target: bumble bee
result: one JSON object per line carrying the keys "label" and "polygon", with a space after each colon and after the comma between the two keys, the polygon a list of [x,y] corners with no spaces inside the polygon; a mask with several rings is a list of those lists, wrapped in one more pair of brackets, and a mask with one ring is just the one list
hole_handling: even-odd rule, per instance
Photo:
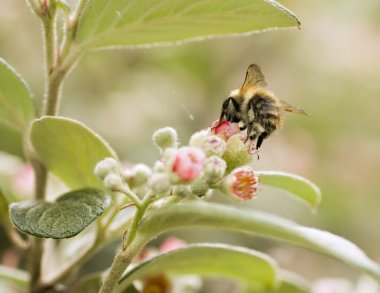
{"label": "bumble bee", "polygon": [[247,137],[245,143],[249,140],[253,143],[256,139],[256,149],[259,149],[262,144],[264,139],[268,138],[276,129],[282,126],[285,111],[290,112],[307,115],[302,109],[294,107],[286,102],[279,99],[272,93],[264,88],[267,84],[259,66],[255,64],[251,64],[247,70],[244,82],[240,89],[233,90],[228,98],[223,103],[219,121],[220,124],[224,118],[233,123],[238,123],[240,130],[247,130]]}

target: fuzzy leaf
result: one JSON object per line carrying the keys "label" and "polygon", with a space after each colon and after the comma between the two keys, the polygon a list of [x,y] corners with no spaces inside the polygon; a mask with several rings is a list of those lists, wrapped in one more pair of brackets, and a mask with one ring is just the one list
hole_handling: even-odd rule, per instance
{"label": "fuzzy leaf", "polygon": [[27,85],[20,75],[4,60],[0,57],[0,139],[0,149],[14,155],[23,157],[22,136],[29,123],[35,116],[34,107],[31,93],[29,90]]}
{"label": "fuzzy leaf", "polygon": [[56,239],[69,238],[75,236],[87,227],[92,222],[100,216],[110,203],[110,198],[106,193],[92,188],[78,190],[69,192],[58,198],[56,202],[47,202],[43,201],[31,202],[24,202],[14,203],[10,205],[10,213],[12,221],[18,230],[27,234],[42,238],[52,238]]}
{"label": "fuzzy leaf", "polygon": [[34,118],[34,107],[30,92],[26,84],[19,74],[2,59],[0,57],[0,124],[6,125],[8,127],[22,131],[27,127],[29,122]]}
{"label": "fuzzy leaf", "polygon": [[223,276],[249,283],[264,288],[273,288],[276,284],[276,274],[277,266],[273,260],[267,255],[245,248],[219,244],[198,244],[196,245],[191,245],[164,253],[147,260],[143,262],[128,272],[119,282],[118,292],[122,292],[126,288],[135,280],[143,278],[147,276],[162,273],[170,275],[178,275],[195,274],[203,276]]}
{"label": "fuzzy leaf", "polygon": [[261,171],[256,173],[259,177],[259,182],[262,184],[268,185],[283,189],[289,192],[293,195],[312,206],[313,208],[317,207],[320,203],[321,199],[321,193],[318,187],[313,183],[307,179],[297,175],[289,173],[276,171]]}
{"label": "fuzzy leaf", "polygon": [[139,231],[141,239],[146,241],[166,231],[178,228],[187,228],[193,226],[206,226],[262,235],[293,243],[333,257],[355,267],[365,271],[380,279],[380,266],[365,255],[357,246],[345,239],[328,232],[312,228],[302,227],[291,221],[272,215],[257,211],[244,210],[218,204],[201,202],[193,202],[180,204],[155,211],[146,216],[141,222]]}
{"label": "fuzzy leaf", "polygon": [[93,0],[88,3],[79,22],[76,42],[83,45],[87,48],[94,48],[116,46],[136,47],[178,43],[183,41],[200,40],[212,37],[249,33],[269,28],[282,27],[299,27],[300,24],[294,14],[275,1],[271,0],[229,0],[225,1],[215,0],[172,0],[168,1],[146,0],[131,1],[121,0]]}
{"label": "fuzzy leaf", "polygon": [[72,188],[91,187],[102,187],[101,181],[93,174],[96,165],[99,161],[107,157],[112,157],[116,158],[116,154],[110,147],[101,137],[81,123],[74,120],[60,117],[45,117],[34,121],[31,130],[31,137],[32,143],[39,157],[48,168],[52,172],[68,185]]}

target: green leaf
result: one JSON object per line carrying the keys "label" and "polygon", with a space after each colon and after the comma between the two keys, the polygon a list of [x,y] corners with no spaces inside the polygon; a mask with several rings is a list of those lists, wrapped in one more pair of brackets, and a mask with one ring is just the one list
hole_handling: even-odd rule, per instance
{"label": "green leaf", "polygon": [[83,45],[87,48],[94,48],[116,46],[123,46],[130,47],[169,44],[185,41],[199,40],[226,35],[246,34],[265,29],[281,27],[299,27],[300,23],[293,13],[275,1],[269,0],[236,0],[232,1],[208,0],[172,0],[168,1],[146,0],[131,1],[119,0],[93,0],[88,3],[79,21],[76,42]]}
{"label": "green leaf", "polygon": [[102,188],[102,183],[93,173],[96,165],[99,161],[107,157],[112,157],[116,158],[116,154],[110,147],[101,137],[81,123],[74,120],[60,117],[44,117],[33,122],[31,130],[31,141],[39,157],[48,168],[52,172],[72,188],[91,187],[95,187]]}
{"label": "green leaf", "polygon": [[293,222],[276,216],[257,211],[244,210],[218,204],[198,202],[180,204],[154,211],[145,217],[140,224],[139,233],[142,241],[147,241],[160,234],[169,230],[194,226],[206,226],[262,235],[293,243],[333,257],[357,268],[361,269],[380,279],[380,266],[376,263],[368,258],[356,245],[343,238],[322,230],[300,226]]}
{"label": "green leaf", "polygon": [[19,131],[13,128],[11,128],[5,125],[0,124],[0,150],[4,151],[12,155],[15,155],[21,158],[25,157],[24,156],[23,152],[23,148],[22,133]]}
{"label": "green leaf", "polygon": [[34,118],[34,107],[30,92],[26,84],[19,74],[2,59],[0,57],[0,123],[12,129],[22,131],[27,127],[29,122]]}
{"label": "green leaf", "polygon": [[279,270],[279,283],[277,287],[269,291],[265,289],[261,289],[256,286],[250,286],[250,284],[247,284],[244,289],[244,293],[302,293],[312,293],[309,284],[303,279],[297,275],[291,272],[283,270]]}
{"label": "green leaf", "polygon": [[121,292],[130,285],[133,281],[152,275],[163,273],[170,275],[178,275],[195,274],[203,276],[222,276],[252,284],[264,288],[271,288],[275,287],[277,280],[276,272],[277,266],[271,258],[265,254],[244,248],[227,245],[217,244],[198,244],[191,245],[164,253],[147,260],[143,262],[128,272],[119,282],[118,292]]}
{"label": "green leaf", "polygon": [[310,205],[314,208],[318,207],[320,203],[321,199],[321,193],[319,189],[315,184],[308,180],[302,177],[297,175],[284,172],[274,171],[261,171],[256,173],[259,177],[259,183],[272,186],[286,190],[297,197]]}
{"label": "green leaf", "polygon": [[6,281],[6,282],[14,284],[22,288],[27,288],[29,283],[29,275],[27,272],[1,265],[0,266],[0,281]]}
{"label": "green leaf", "polygon": [[[299,276],[291,272],[283,270],[281,270],[279,274],[280,276],[281,283],[280,285],[275,292],[276,293],[311,293],[311,289],[307,281],[302,278]],[[267,292],[262,292],[265,293]]]}
{"label": "green leaf", "polygon": [[8,205],[9,207],[9,202],[4,193],[0,190],[0,224],[4,225],[5,228],[11,227],[11,225],[9,217],[9,210]]}
{"label": "green leaf", "polygon": [[31,120],[35,117],[34,106],[31,93],[26,83],[16,71],[4,60],[0,57],[0,139],[0,150],[4,151],[23,158],[22,135]]}
{"label": "green leaf", "polygon": [[18,230],[25,233],[42,238],[52,238],[56,239],[69,238],[75,236],[87,227],[92,222],[100,216],[110,203],[110,198],[106,193],[92,188],[86,188],[80,190],[72,191],[65,194],[58,198],[56,202],[47,202],[43,201],[31,202],[24,202],[14,203],[10,205],[10,213],[12,221]]}

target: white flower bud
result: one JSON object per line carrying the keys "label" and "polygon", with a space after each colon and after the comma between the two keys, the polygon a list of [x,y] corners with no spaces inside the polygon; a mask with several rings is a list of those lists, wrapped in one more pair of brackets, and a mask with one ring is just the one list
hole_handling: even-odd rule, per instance
{"label": "white flower bud", "polygon": [[165,171],[171,173],[172,171],[173,164],[175,160],[176,156],[178,152],[178,149],[173,148],[169,148],[164,151],[162,159],[163,160],[164,168]]}
{"label": "white flower bud", "polygon": [[133,176],[132,171],[131,169],[123,168],[125,169],[121,169],[121,175],[124,181],[128,183],[132,180]]}
{"label": "white flower bud", "polygon": [[156,146],[162,151],[168,148],[177,148],[178,146],[178,141],[177,134],[176,130],[170,127],[166,127],[158,130],[153,134],[153,141]]}
{"label": "white flower bud", "polygon": [[186,197],[192,195],[192,193],[191,186],[187,185],[178,185],[174,187],[173,188],[173,194],[178,196],[181,197]]}
{"label": "white flower bud", "polygon": [[199,196],[203,196],[207,193],[209,189],[209,185],[206,183],[202,181],[197,181],[191,185],[191,190],[193,195]]}
{"label": "white flower bud", "polygon": [[156,173],[152,175],[148,182],[148,184],[151,188],[154,193],[159,195],[167,192],[170,190],[171,184],[168,175],[164,173]]}
{"label": "white flower bud", "polygon": [[227,164],[227,171],[228,173],[232,170],[238,167],[249,164],[253,160],[253,156],[247,151],[247,147],[243,141],[241,139],[240,135],[234,135],[229,139],[227,143],[227,147],[223,157]]}
{"label": "white flower bud", "polygon": [[213,156],[213,155],[221,157],[224,153],[226,150],[226,142],[221,138],[215,135],[205,137],[201,145],[201,147],[205,153],[208,157]]}
{"label": "white flower bud", "polygon": [[156,172],[164,172],[165,170],[165,164],[161,161],[156,161],[153,167],[153,171]]}
{"label": "white flower bud", "polygon": [[103,180],[107,175],[112,173],[117,174],[121,171],[119,171],[119,166],[118,162],[114,159],[110,157],[109,157],[97,163],[97,164],[94,170],[94,174],[99,178]]}
{"label": "white flower bud", "polygon": [[227,166],[226,162],[224,160],[217,156],[212,156],[207,159],[206,160],[204,170],[204,178],[207,182],[211,184],[215,183],[223,177],[225,173]]}
{"label": "white flower bud", "polygon": [[103,181],[103,184],[106,189],[109,190],[113,191],[114,190],[119,190],[123,188],[123,182],[120,175],[113,173],[111,173],[106,176]]}
{"label": "white flower bud", "polygon": [[173,160],[178,152],[178,149],[174,148],[168,148],[164,151],[163,156],[163,161],[165,165],[167,165],[166,162]]}
{"label": "white flower bud", "polygon": [[134,182],[134,183],[136,186],[141,185],[147,182],[149,178],[152,174],[152,172],[151,168],[144,164],[136,164],[132,169],[132,174]]}
{"label": "white flower bud", "polygon": [[198,132],[197,132],[192,135],[190,139],[189,144],[191,146],[197,147],[201,147],[203,142],[205,138],[209,136],[210,133],[209,130],[203,130]]}

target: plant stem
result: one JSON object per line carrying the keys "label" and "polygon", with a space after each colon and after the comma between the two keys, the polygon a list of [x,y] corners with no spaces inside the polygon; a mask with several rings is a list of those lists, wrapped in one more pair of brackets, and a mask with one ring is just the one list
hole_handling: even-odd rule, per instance
{"label": "plant stem", "polygon": [[30,242],[29,264],[30,270],[30,292],[32,293],[39,292],[40,285],[41,263],[43,251],[43,239],[35,237],[31,237]]}
{"label": "plant stem", "polygon": [[128,229],[128,234],[125,243],[121,243],[124,250],[129,246],[136,236],[138,225],[146,210],[150,203],[151,203],[152,199],[150,195],[147,195],[142,202],[140,207],[137,207],[137,209],[133,219]]}
{"label": "plant stem", "polygon": [[54,73],[48,78],[48,86],[45,101],[44,110],[43,112],[44,116],[56,116],[58,112],[58,108],[60,100],[61,87],[62,81],[64,77],[64,73],[62,71],[60,74]]}
{"label": "plant stem", "polygon": [[137,209],[132,221],[129,226],[128,231],[128,235],[125,243],[122,243],[122,250],[116,255],[112,265],[110,271],[99,292],[102,293],[109,293],[113,292],[116,287],[118,282],[122,275],[137,253],[143,248],[144,242],[140,241],[137,236],[136,238],[138,225],[144,214],[146,210],[149,206],[153,199],[152,194],[148,193],[144,198],[140,206],[137,206]]}
{"label": "plant stem", "polygon": [[[42,21],[44,46],[45,66],[45,92],[43,102],[43,109],[40,114],[43,116],[54,116],[58,114],[63,79],[70,70],[81,55],[82,51],[69,52],[76,33],[66,31],[65,35],[70,37],[65,47],[67,56],[61,57],[58,49],[56,31],[56,18],[57,6],[55,1],[50,1],[44,0],[39,7],[34,0],[29,0],[29,4]],[[41,264],[43,252],[43,239],[30,236],[29,265],[31,277],[30,284],[30,292],[38,292],[42,290],[42,284],[40,284],[41,274]],[[35,192],[35,200],[41,200],[45,199],[48,170],[31,150],[33,148],[27,148],[27,155],[34,169],[36,181]],[[73,21],[76,25],[79,16],[84,8],[87,1],[82,0],[79,5]],[[26,145],[31,145],[30,141],[26,141]]]}
{"label": "plant stem", "polygon": [[56,41],[55,18],[55,11],[49,12],[51,11],[47,11],[46,15],[42,19],[44,38],[45,61],[45,75],[46,81],[51,74],[52,73],[55,61],[56,47]]}
{"label": "plant stem", "polygon": [[[41,17],[43,26],[45,65],[45,75],[46,85],[44,101],[47,108],[52,108],[51,104],[56,102],[58,100],[59,90],[59,85],[51,83],[51,77],[55,66],[56,46],[56,33],[55,22],[56,10],[53,6],[51,9],[47,9]],[[30,236],[29,265],[31,277],[30,282],[30,292],[39,292],[40,288],[41,266],[43,251],[43,239],[38,238]],[[32,163],[34,169],[36,181],[35,192],[35,200],[45,200],[47,180],[47,169],[38,159],[33,156],[31,163]],[[46,109],[43,114],[47,114],[48,111],[50,115],[56,114],[51,112]]]}
{"label": "plant stem", "polygon": [[73,42],[75,38],[78,26],[79,17],[80,17],[83,12],[83,11],[88,3],[88,0],[83,0],[78,3],[78,4],[74,13],[72,17],[68,17],[66,21],[66,28],[63,43],[58,56],[60,59],[66,57]]}
{"label": "plant stem", "polygon": [[34,170],[35,178],[35,194],[34,198],[37,200],[42,200],[45,198],[47,179],[47,171],[43,164],[38,160],[34,157],[31,162],[32,165]]}
{"label": "plant stem", "polygon": [[16,230],[10,227],[7,232],[9,237],[12,242],[20,251],[24,251],[28,248],[27,243],[20,235]]}
{"label": "plant stem", "polygon": [[126,250],[121,250],[115,257],[113,263],[105,281],[104,282],[99,292],[100,293],[113,293],[117,285],[125,270],[137,254],[142,248],[144,244],[137,241],[133,241]]}
{"label": "plant stem", "polygon": [[130,186],[124,185],[122,189],[120,190],[116,190],[114,191],[120,192],[126,195],[136,206],[136,207],[140,208],[141,207],[143,203],[139,198],[129,187]]}

